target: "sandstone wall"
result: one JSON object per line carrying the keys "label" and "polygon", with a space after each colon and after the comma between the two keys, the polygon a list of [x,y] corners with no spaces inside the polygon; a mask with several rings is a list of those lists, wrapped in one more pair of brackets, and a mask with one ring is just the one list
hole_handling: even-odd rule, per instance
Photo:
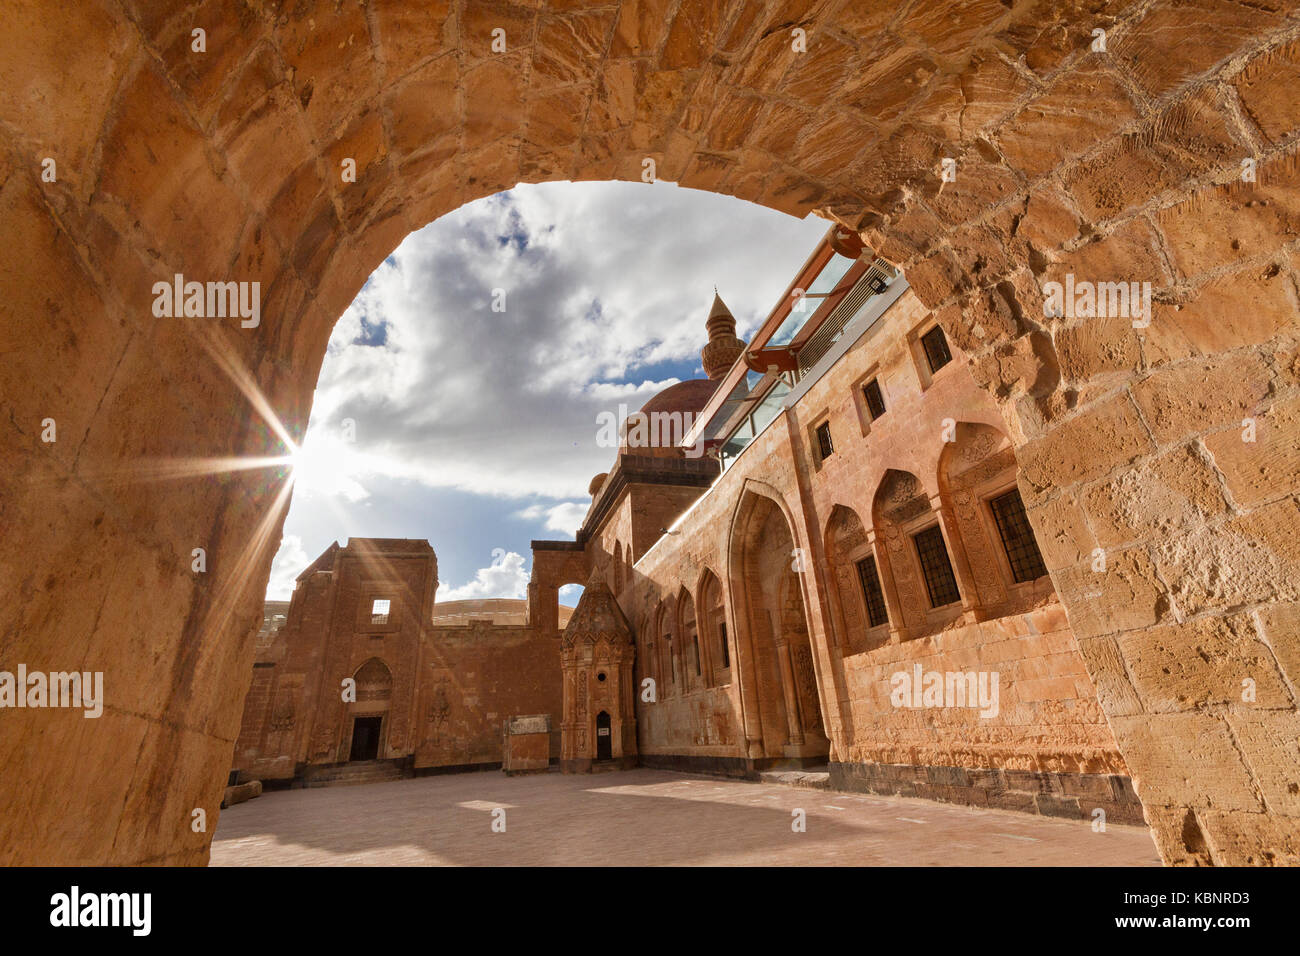
{"label": "sandstone wall", "polygon": [[[864,517],[865,530],[872,531],[873,498],[891,470],[916,474],[934,505],[927,521],[948,520],[940,479],[947,441],[945,420],[1004,426],[995,406],[972,382],[957,348],[952,363],[931,377],[910,346],[929,313],[908,292],[787,412],[764,431],[679,525],[679,534],[663,537],[632,570],[640,652],[645,656],[661,601],[671,606],[685,586],[698,599],[699,580],[710,569],[726,583],[728,632],[739,649],[748,636],[741,593],[774,589],[791,554],[770,555],[752,580],[742,576],[735,540],[746,487],[779,497],[793,524],[795,545],[808,553],[803,581],[822,704],[838,762],[908,765],[917,768],[1005,768],[1039,775],[1042,787],[1059,789],[1059,775],[1124,775],[1125,769],[1072,633],[1046,578],[1018,586],[994,560],[995,547],[982,525],[948,524],[948,545],[955,562],[967,555],[966,570],[958,575],[965,604],[931,613],[923,593],[910,593],[900,610],[898,594],[891,595],[891,620],[914,622],[912,629],[883,628],[867,650],[862,645],[868,630],[856,577],[842,578],[835,555],[828,553],[825,530],[845,507]],[[735,771],[744,757],[779,758],[770,745],[781,729],[759,717],[767,749],[750,754],[742,718],[742,692],[738,680],[723,687],[694,687],[639,708],[643,755],[684,756],[686,764]],[[920,663],[924,671],[997,672],[1001,701],[997,716],[983,719],[962,708],[901,709],[890,703],[891,675]],[[873,422],[863,411],[860,386],[874,377],[881,382],[887,411]],[[810,430],[821,421],[830,421],[835,453],[819,464],[810,449]],[[1015,483],[1015,469],[990,452],[987,460],[1008,472],[992,487]],[[926,794],[986,803],[987,797],[973,792]],[[1006,805],[1035,810],[1032,795],[1026,808],[1019,793]],[[1141,820],[1129,790],[1126,817]],[[853,556],[883,551],[883,536],[878,545]],[[876,781],[880,788],[897,789],[890,781]]]}
{"label": "sandstone wall", "polygon": [[[502,759],[502,720],[521,714],[560,714],[559,633],[525,625],[495,625],[488,619],[447,626],[428,625],[437,583],[435,558],[425,543],[422,553],[351,554],[352,546],[338,551],[329,571],[308,572],[294,592],[286,625],[260,646],[233,763],[243,779],[293,780],[313,766],[326,766],[349,761],[354,716],[381,715],[383,720],[377,758],[404,761],[414,769],[498,764]],[[372,624],[369,617],[374,596],[388,596],[392,601],[388,623]],[[362,673],[374,672],[376,660],[389,674],[385,688],[368,687]],[[342,681],[350,677],[357,681],[355,703],[343,700]],[[552,743],[558,757],[558,730]]]}
{"label": "sandstone wall", "polygon": [[[267,409],[300,436],[332,324],[369,274],[408,232],[470,200],[526,180],[639,178],[649,157],[661,179],[734,195],[801,216],[818,209],[856,229],[905,273],[1003,409],[1033,519],[1089,671],[1168,862],[1258,863],[1300,859],[1297,841],[1297,476],[1296,252],[1298,11],[1290,0],[1066,3],[639,0],[589,7],[404,2],[271,4],[85,3],[58,7],[27,0],[11,5],[0,48],[0,214],[12,239],[0,251],[3,487],[0,581],[12,599],[0,611],[5,653],[34,667],[103,669],[111,697],[100,721],[32,710],[6,714],[0,759],[6,767],[0,840],[6,862],[203,863],[209,838],[187,825],[196,806],[214,821],[248,683],[261,597],[288,497],[283,473],[142,483],[142,470],[160,459],[282,455],[286,448],[254,409]],[[1119,324],[1045,320],[1042,284],[1060,275],[1153,282],[1158,313],[1143,334]],[[149,289],[174,274],[263,283],[260,327],[153,317]],[[208,23],[208,53],[191,53],[191,29]],[[190,571],[193,547],[210,554],[205,576]],[[506,54],[490,50],[496,27],[511,37]],[[337,175],[343,158],[356,159],[356,183]],[[939,178],[941,158],[956,159],[956,181]],[[1266,692],[1241,700],[1246,672]],[[57,181],[40,179],[45,157],[57,159]],[[1106,572],[1091,571],[1095,547],[1107,551]],[[792,24],[806,32],[807,54],[791,43]],[[51,417],[59,440],[41,440]]]}

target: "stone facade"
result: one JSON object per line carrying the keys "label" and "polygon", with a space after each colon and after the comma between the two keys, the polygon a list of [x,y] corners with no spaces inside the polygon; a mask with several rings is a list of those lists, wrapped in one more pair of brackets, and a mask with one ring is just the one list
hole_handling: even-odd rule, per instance
{"label": "stone facade", "polygon": [[[196,806],[215,816],[238,733],[266,580],[284,515],[288,481],[251,473],[132,485],[119,477],[156,460],[279,456],[285,447],[255,409],[265,408],[301,436],[331,327],[366,278],[407,233],[462,204],[521,182],[641,178],[648,157],[660,178],[842,223],[903,272],[999,408],[1035,532],[1101,707],[1167,863],[1241,864],[1298,860],[1300,475],[1297,269],[1300,19],[1291,0],[1080,3],[632,0],[592,5],[368,2],[88,3],[60,5],[12,3],[0,49],[0,215],[12,240],[0,248],[0,299],[8,317],[0,365],[3,538],[1,632],[9,658],[106,671],[116,689],[95,726],[32,709],[6,714],[0,844],[5,862],[203,863],[210,837],[187,826]],[[262,283],[261,324],[156,318],[150,310],[152,283],[176,274]],[[1155,315],[1148,327],[1046,315],[1043,285],[1067,277],[1153,283]],[[194,55],[190,32],[207,23],[207,53]],[[190,570],[195,546],[211,557],[205,577]],[[343,158],[356,159],[355,183],[336,175]]]}
{"label": "stone facade", "polygon": [[[379,760],[405,774],[501,766],[503,759],[502,724],[515,715],[558,713],[560,690],[558,632],[500,620],[527,620],[522,602],[463,602],[489,605],[476,616],[460,602],[436,606],[437,560],[425,541],[352,538],[344,548],[334,544],[299,575],[285,623],[259,640],[232,766],[240,778],[281,785],[328,779],[331,770],[349,762]],[[548,730],[542,761],[558,759],[559,737]]]}
{"label": "stone facade", "polygon": [[[638,695],[636,717],[643,765],[748,775],[767,768],[830,765],[835,785],[1084,818],[1100,807],[1115,822],[1141,822],[1143,814],[1072,631],[1043,566],[1028,581],[1015,580],[989,502],[1018,488],[1016,462],[996,404],[973,382],[961,350],[952,345],[950,362],[932,374],[919,344],[935,319],[909,289],[869,327],[847,329],[854,342],[823,371],[805,376],[803,394],[765,427],[729,466],[714,478],[707,488],[683,488],[666,459],[660,471],[602,483],[580,536],[591,564],[613,589],[636,634],[637,686],[654,685],[654,700]],[[891,699],[896,674],[920,672],[997,674],[999,712],[983,718],[972,709],[898,707]],[[928,526],[941,528],[961,600],[932,608],[912,536]],[[877,563],[887,619],[872,627],[857,564],[869,556]],[[877,382],[886,410],[873,420],[862,386]],[[834,451],[821,458],[815,431],[828,423]],[[622,453],[610,475],[628,466]]]}
{"label": "stone facade", "polygon": [[600,764],[628,768],[636,765],[637,741],[635,710],[636,688],[633,679],[635,644],[631,629],[606,581],[597,577],[589,583],[562,637],[561,664],[563,671],[563,709],[561,769],[567,772],[585,772]]}

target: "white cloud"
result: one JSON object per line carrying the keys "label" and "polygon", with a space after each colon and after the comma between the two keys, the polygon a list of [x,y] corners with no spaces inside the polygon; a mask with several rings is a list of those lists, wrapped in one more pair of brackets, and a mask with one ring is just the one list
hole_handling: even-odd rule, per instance
{"label": "white cloud", "polygon": [[[471,204],[413,234],[376,272],[337,324],[320,377],[306,449],[339,434],[346,418],[355,421],[356,441],[350,468],[337,483],[318,482],[318,494],[363,495],[368,473],[502,497],[581,497],[591,477],[611,465],[612,451],[596,445],[597,414],[624,403],[633,410],[684,375],[702,377],[698,355],[715,282],[744,327],[754,327],[773,304],[826,225],[818,221],[802,223],[741,201],[663,184],[568,183],[526,187]],[[493,289],[506,290],[506,312],[493,312]],[[665,363],[683,371],[665,376]]]}
{"label": "white cloud", "polygon": [[524,568],[525,558],[516,552],[499,551],[489,566],[478,570],[474,579],[458,587],[448,587],[441,581],[435,599],[439,602],[487,598],[525,598],[530,575]]}
{"label": "white cloud", "polygon": [[290,600],[293,591],[295,579],[313,560],[304,549],[301,536],[287,534],[282,539],[281,546],[273,561],[266,596],[266,600]]}
{"label": "white cloud", "polygon": [[[800,221],[735,199],[665,184],[555,183],[523,187],[466,206],[411,235],[376,271],[337,323],[321,370],[281,554],[277,556],[268,597],[286,594],[295,573],[308,563],[302,544],[376,534],[376,515],[420,512],[434,489],[503,499],[501,516],[544,522],[545,530],[572,534],[588,507],[587,487],[593,475],[610,470],[615,450],[597,444],[600,414],[637,409],[656,393],[684,378],[704,376],[698,361],[715,284],[737,317],[740,336],[752,334],[825,230],[821,220]],[[495,562],[466,584],[439,594],[522,596],[526,579]],[[446,565],[469,569],[481,561],[464,557],[480,538],[432,541]],[[493,288],[506,290],[506,312],[492,312]],[[396,527],[382,532],[399,537],[413,532]],[[344,432],[351,420],[355,442]]]}
{"label": "white cloud", "polygon": [[590,501],[585,503],[577,502],[565,502],[550,506],[535,504],[515,512],[515,517],[529,521],[544,520],[544,528],[573,536],[579,528],[590,506]]}

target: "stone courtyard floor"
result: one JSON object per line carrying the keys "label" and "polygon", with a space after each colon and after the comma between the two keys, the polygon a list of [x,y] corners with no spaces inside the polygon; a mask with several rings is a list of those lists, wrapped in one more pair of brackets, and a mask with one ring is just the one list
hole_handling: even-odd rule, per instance
{"label": "stone courtyard floor", "polygon": [[[211,865],[800,865],[1157,866],[1160,862],[1145,828],[1110,825],[1105,833],[1093,833],[1090,823],[947,805],[923,800],[809,790],[643,769],[618,773],[508,777],[498,771],[428,777],[374,784],[273,792],[222,811],[211,850]],[[806,832],[792,831],[795,808],[806,812]],[[494,811],[504,809],[505,832],[493,832]]]}

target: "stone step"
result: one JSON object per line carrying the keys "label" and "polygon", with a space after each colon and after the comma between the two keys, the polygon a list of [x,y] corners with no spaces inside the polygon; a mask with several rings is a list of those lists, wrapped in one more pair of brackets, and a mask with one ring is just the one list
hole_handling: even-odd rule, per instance
{"label": "stone step", "polygon": [[339,767],[322,768],[308,773],[304,779],[304,787],[315,788],[330,786],[340,786],[386,782],[404,779],[407,775],[401,767],[382,761],[369,762],[350,764]]}
{"label": "stone step", "polygon": [[760,778],[763,783],[787,786],[800,789],[829,790],[829,771],[820,771],[774,770],[760,773]]}

